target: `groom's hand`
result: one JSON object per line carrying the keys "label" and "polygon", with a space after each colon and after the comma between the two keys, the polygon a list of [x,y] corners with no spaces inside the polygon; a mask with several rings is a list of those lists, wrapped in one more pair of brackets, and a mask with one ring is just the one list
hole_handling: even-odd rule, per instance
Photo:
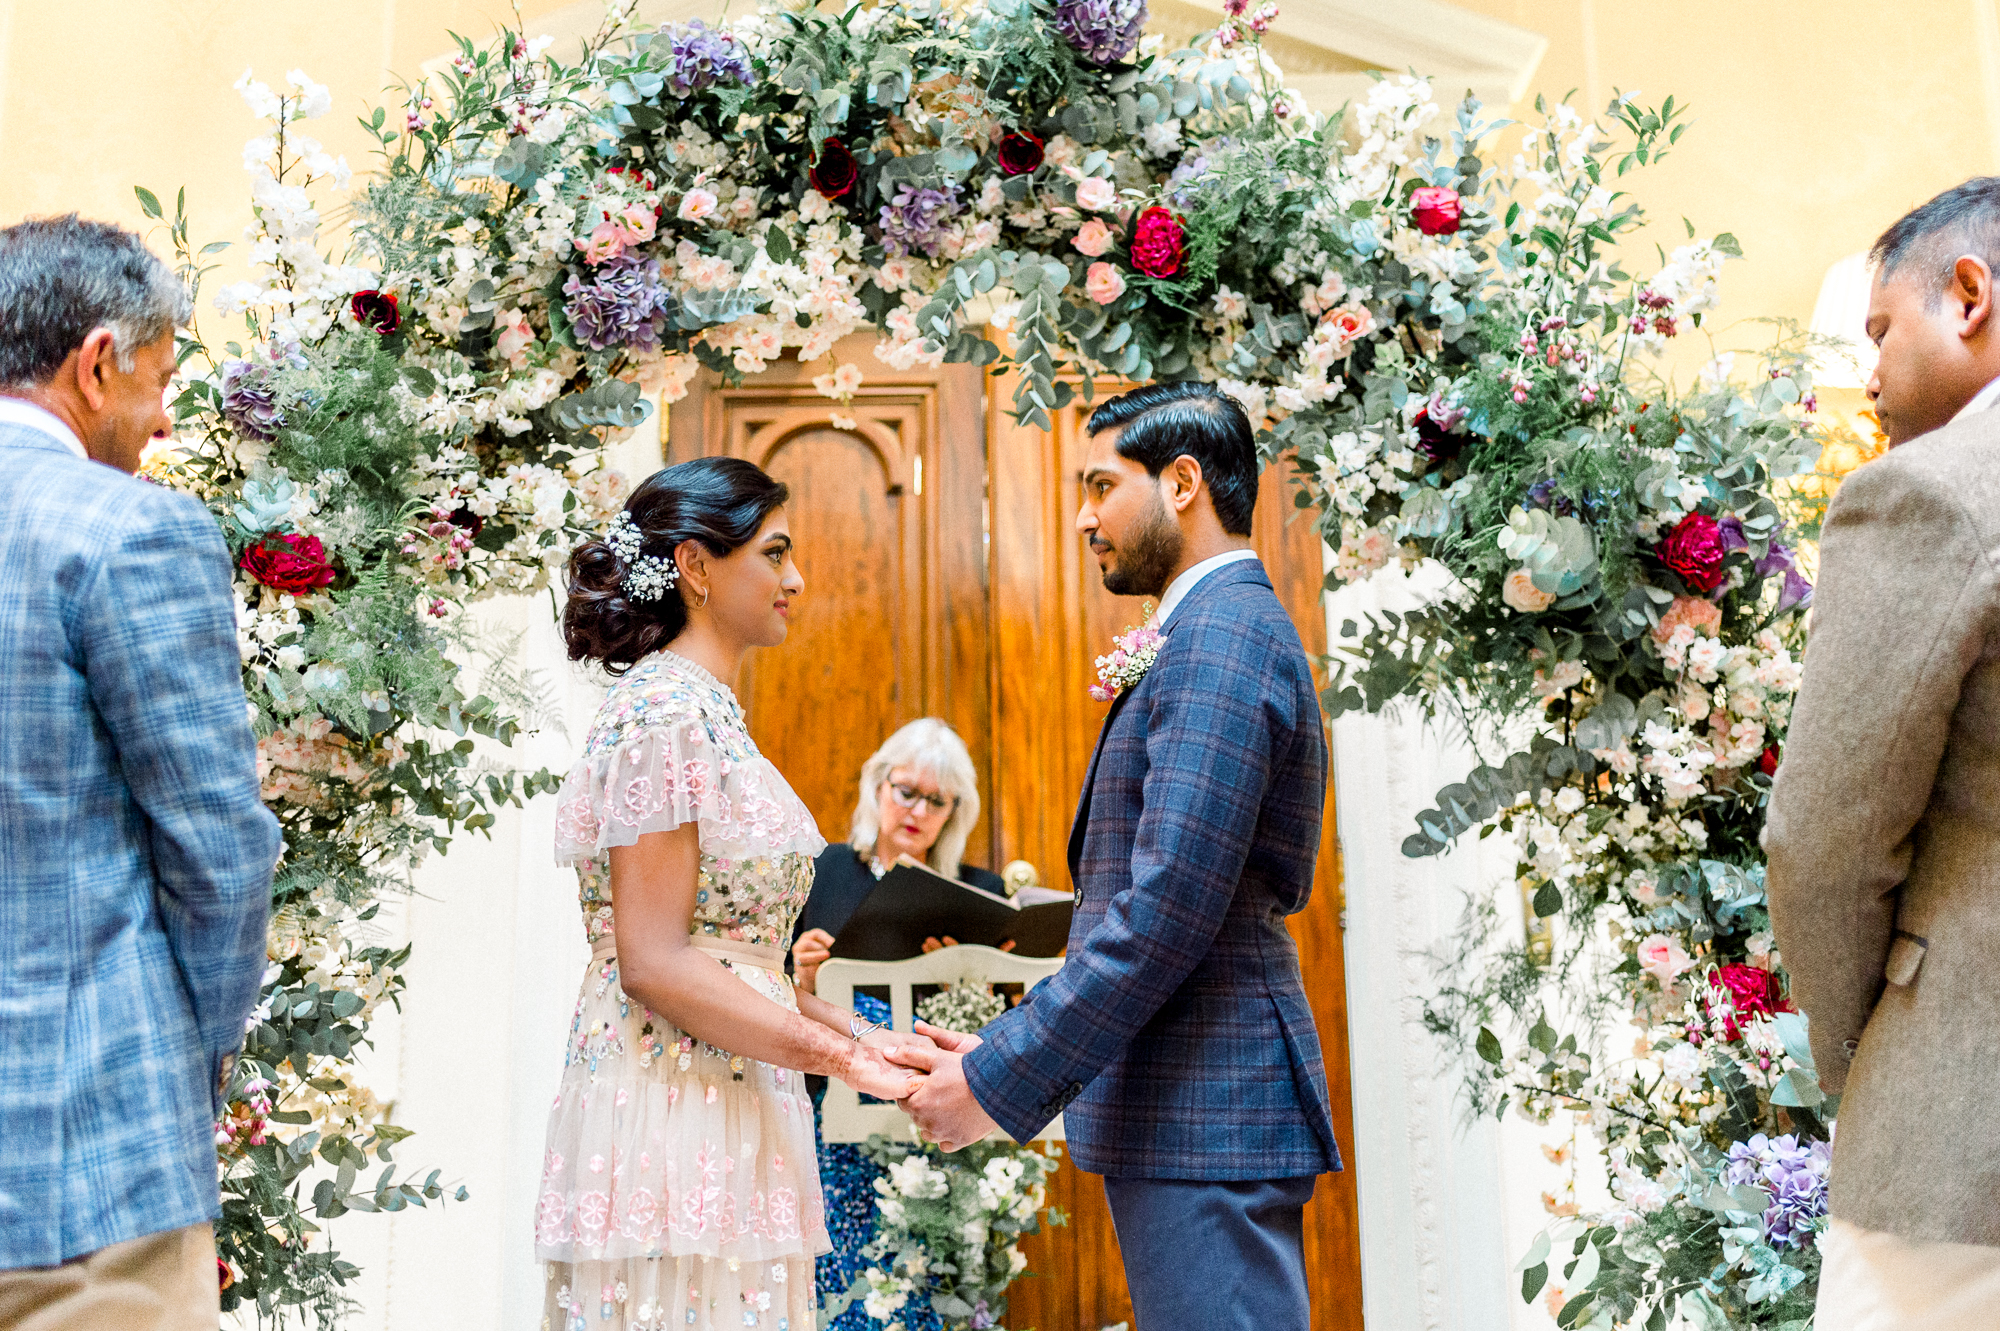
{"label": "groom's hand", "polygon": [[919,1129],[920,1137],[952,1153],[984,1138],[998,1126],[973,1097],[962,1070],[962,1056],[980,1044],[979,1038],[917,1023],[918,1031],[937,1043],[935,1050],[907,1045],[888,1054],[892,1061],[928,1073],[914,1092],[900,1102]]}

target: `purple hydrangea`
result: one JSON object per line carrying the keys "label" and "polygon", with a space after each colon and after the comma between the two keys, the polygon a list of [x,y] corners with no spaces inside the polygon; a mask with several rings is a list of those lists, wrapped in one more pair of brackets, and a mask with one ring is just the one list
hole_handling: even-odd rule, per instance
{"label": "purple hydrangea", "polygon": [[946,237],[947,224],[960,210],[959,186],[951,184],[942,189],[906,185],[900,187],[893,201],[882,207],[879,220],[885,249],[891,256],[904,256],[917,252],[936,258]]}
{"label": "purple hydrangea", "polygon": [[1148,13],[1145,0],[1056,0],[1056,27],[1063,37],[1088,61],[1101,66],[1123,60],[1137,48]]}
{"label": "purple hydrangea", "polygon": [[226,421],[244,438],[265,443],[274,441],[278,429],[284,425],[283,415],[277,405],[275,389],[269,369],[246,360],[231,360],[223,366],[221,380],[222,399],[221,410]]}
{"label": "purple hydrangea", "polygon": [[1731,1188],[1752,1185],[1763,1188],[1771,1198],[1762,1220],[1766,1238],[1774,1247],[1789,1248],[1801,1246],[1808,1236],[1808,1222],[1827,1213],[1827,1179],[1831,1161],[1831,1143],[1815,1141],[1802,1145],[1793,1134],[1771,1138],[1759,1132],[1748,1141],[1731,1145],[1722,1181]]}
{"label": "purple hydrangea", "polygon": [[659,261],[624,254],[605,261],[590,274],[594,280],[586,283],[580,275],[572,275],[564,285],[565,311],[578,339],[594,351],[616,346],[656,348],[671,298],[659,281]]}
{"label": "purple hydrangea", "polygon": [[685,97],[725,81],[743,84],[750,82],[753,72],[749,56],[742,41],[727,30],[708,28],[702,20],[696,19],[687,23],[662,26],[660,35],[670,46],[674,66],[667,77],[668,87],[679,97]]}

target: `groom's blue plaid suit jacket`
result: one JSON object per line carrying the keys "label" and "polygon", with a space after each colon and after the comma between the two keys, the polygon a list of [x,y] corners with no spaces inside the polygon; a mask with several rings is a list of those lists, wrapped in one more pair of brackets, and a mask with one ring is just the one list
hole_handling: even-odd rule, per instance
{"label": "groom's blue plaid suit jacket", "polygon": [[236,644],[228,554],[214,521],[197,502],[76,457],[60,440],[11,422],[0,425],[0,1269],[51,1265],[114,1243],[195,1223],[218,1214],[213,1087],[220,1057],[238,1047],[260,986],[269,884],[279,845],[277,822],[261,804]]}
{"label": "groom's blue plaid suit jacket", "polygon": [[1023,1142],[1063,1112],[1069,1148],[1080,1167],[1109,1176],[1206,1180],[1272,1179],[1313,1175],[1339,1167],[1321,1050],[1286,921],[1310,896],[1322,817],[1328,755],[1318,701],[1303,647],[1259,562],[1243,561],[1219,567],[1192,588],[1165,626],[1165,642],[1147,675],[1112,705],[1085,783],[1069,852],[1079,897],[1064,967],[985,1031],[964,1065],[974,1096],[1007,1132]]}

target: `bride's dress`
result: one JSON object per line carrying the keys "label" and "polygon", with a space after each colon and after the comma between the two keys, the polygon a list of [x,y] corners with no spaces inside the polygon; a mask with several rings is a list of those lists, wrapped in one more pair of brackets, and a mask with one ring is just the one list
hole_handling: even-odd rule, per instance
{"label": "bride's dress", "polygon": [[814,1150],[813,1113],[803,1075],[705,1044],[628,997],[620,986],[607,850],[649,833],[696,822],[701,857],[692,938],[761,997],[797,1010],[782,958],[823,842],[806,807],[749,738],[737,699],[707,671],[670,651],[648,657],[612,686],[559,797],[556,859],[577,868],[586,931],[593,946],[548,1127],[537,1222],[537,1256],[548,1264],[545,1331],[678,1331],[685,1327],[811,1331],[815,1321],[813,1257],[829,1249]]}

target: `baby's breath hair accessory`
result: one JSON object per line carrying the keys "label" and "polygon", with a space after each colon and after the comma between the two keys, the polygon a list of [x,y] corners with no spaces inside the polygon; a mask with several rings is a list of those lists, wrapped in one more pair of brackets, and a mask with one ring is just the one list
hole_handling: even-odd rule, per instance
{"label": "baby's breath hair accessory", "polygon": [[605,541],[627,568],[620,585],[632,601],[643,602],[658,600],[677,583],[679,573],[677,565],[670,559],[640,553],[644,535],[626,511],[621,511],[614,519]]}

